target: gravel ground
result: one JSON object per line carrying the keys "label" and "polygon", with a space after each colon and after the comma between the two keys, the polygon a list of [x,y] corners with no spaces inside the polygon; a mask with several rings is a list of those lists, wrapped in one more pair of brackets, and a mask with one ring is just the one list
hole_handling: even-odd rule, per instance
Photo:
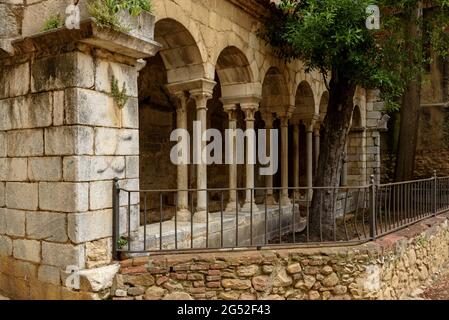
{"label": "gravel ground", "polygon": [[425,289],[424,289],[423,293],[418,296],[426,300],[449,300],[449,270],[446,270],[446,272],[436,279],[430,286]]}

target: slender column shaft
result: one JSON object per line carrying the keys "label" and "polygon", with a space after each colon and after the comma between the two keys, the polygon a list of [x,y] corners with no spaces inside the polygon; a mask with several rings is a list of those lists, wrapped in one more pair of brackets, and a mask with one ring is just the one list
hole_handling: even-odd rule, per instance
{"label": "slender column shaft", "polygon": [[[178,190],[185,190],[183,191],[178,191],[178,210],[177,215],[179,221],[189,221],[191,217],[188,204],[188,191],[184,191],[188,189],[188,164],[183,162],[183,163],[177,165],[177,186]],[[187,111],[186,98],[183,92],[182,95],[178,95],[179,101],[178,107],[176,111],[177,119],[177,128],[187,130]],[[186,155],[180,154],[181,159]],[[183,152],[188,152],[191,150],[183,150]],[[189,137],[182,137],[182,139],[186,139]]]}
{"label": "slender column shaft", "polygon": [[[299,189],[299,168],[300,156],[299,158],[300,146],[299,135],[300,133],[299,128],[299,124],[294,124],[293,129],[293,147],[294,157],[293,169],[294,183],[294,187]],[[295,191],[296,194],[299,194],[297,189]]]}
{"label": "slender column shaft", "polygon": [[246,156],[246,186],[245,184],[246,192],[245,203],[242,209],[244,211],[251,211],[251,205],[253,211],[259,210],[255,204],[254,193],[255,182],[254,169],[255,154],[251,155],[252,152],[255,151],[255,135],[250,134],[251,131],[254,131],[255,119],[255,113],[258,109],[258,104],[241,104],[241,108],[245,113],[245,120],[246,128],[248,135],[247,139]]}
{"label": "slender column shaft", "polygon": [[[267,205],[275,205],[276,203],[273,193],[273,175],[266,175],[265,178],[265,186],[268,190],[267,191]],[[273,142],[271,140],[270,130],[274,129],[273,128],[273,116],[270,114],[265,116],[266,141],[266,148],[267,150],[271,150],[271,144],[275,142]]]}
{"label": "slender column shaft", "polygon": [[319,157],[320,147],[320,132],[318,127],[314,132],[314,139],[315,157],[315,170],[318,166]]}
{"label": "slender column shaft", "polygon": [[226,106],[224,108],[225,112],[227,112],[229,120],[229,129],[232,133],[231,137],[230,146],[232,154],[231,162],[229,165],[229,189],[230,187],[229,196],[229,201],[226,208],[226,211],[235,211],[237,207],[237,156],[236,152],[237,152],[236,140],[235,133],[237,128],[236,109],[236,105]]}
{"label": "slender column shaft", "polygon": [[[199,160],[196,166],[197,170],[197,203],[196,212],[194,216],[195,220],[204,222],[206,220],[207,198],[207,164],[203,160],[207,159],[201,159],[202,150],[205,150],[206,145],[206,141],[203,139],[198,139],[202,141],[197,146],[198,150],[193,150],[196,154],[197,160]],[[198,91],[192,92],[191,90],[191,96],[196,102],[196,119],[201,127],[201,132],[199,133],[201,137],[207,129],[207,101],[212,97],[211,93],[203,91]]]}
{"label": "slender column shaft", "polygon": [[308,188],[312,188],[313,184],[313,130],[308,128],[307,131],[307,186]]}
{"label": "slender column shaft", "polygon": [[290,200],[288,194],[288,136],[288,121],[289,121],[288,117],[282,117],[281,120],[281,164],[282,162],[281,169],[281,204],[286,205],[290,204]]}

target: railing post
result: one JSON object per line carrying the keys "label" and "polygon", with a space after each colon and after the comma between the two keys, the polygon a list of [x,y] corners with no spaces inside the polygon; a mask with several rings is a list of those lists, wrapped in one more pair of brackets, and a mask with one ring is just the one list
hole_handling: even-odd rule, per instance
{"label": "railing post", "polygon": [[433,213],[435,217],[437,214],[437,187],[438,181],[437,172],[438,171],[434,170],[433,180],[432,195],[433,193],[432,201]]}
{"label": "railing post", "polygon": [[120,197],[120,187],[118,182],[119,180],[118,178],[114,178],[113,183],[112,197],[113,205],[113,220],[112,227],[113,225],[112,236],[112,247],[113,253],[112,251],[113,258],[114,260],[118,260],[118,242],[120,235],[119,225]]}
{"label": "railing post", "polygon": [[371,240],[375,240],[376,238],[376,205],[375,201],[376,197],[376,186],[375,179],[374,175],[371,175],[370,196],[369,212],[369,216],[370,236]]}

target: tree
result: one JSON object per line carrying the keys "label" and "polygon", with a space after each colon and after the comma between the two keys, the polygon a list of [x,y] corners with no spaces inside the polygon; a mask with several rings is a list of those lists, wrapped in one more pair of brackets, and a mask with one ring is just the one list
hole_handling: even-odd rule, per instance
{"label": "tree", "polygon": [[[415,157],[417,146],[421,99],[422,76],[425,64],[430,63],[429,57],[423,54],[427,49],[434,51],[436,57],[447,60],[448,48],[448,35],[445,30],[449,22],[448,1],[407,1],[383,1],[390,7],[401,13],[395,24],[404,26],[402,33],[404,41],[403,42],[406,54],[402,66],[402,75],[405,85],[405,90],[401,100],[399,137],[395,173],[396,181],[411,180],[414,176]],[[428,48],[423,48],[423,42],[427,43]]]}
{"label": "tree", "polygon": [[[353,97],[357,86],[380,89],[381,96],[389,109],[398,109],[398,101],[405,89],[404,82],[404,71],[406,47],[404,40],[404,26],[398,16],[401,12],[401,3],[418,2],[410,0],[392,1],[387,0],[377,1],[385,6],[381,14],[390,16],[379,31],[366,29],[366,23],[368,16],[366,8],[374,1],[362,0],[282,0],[277,6],[261,34],[264,39],[272,46],[278,55],[288,60],[299,59],[303,61],[308,72],[314,70],[321,73],[329,91],[329,102],[321,136],[320,153],[314,185],[318,187],[338,187],[341,170],[341,159],[349,131],[354,108]],[[334,222],[333,209],[336,193],[315,191],[313,195],[311,213],[311,229],[317,231],[322,229],[324,238],[332,239]]]}

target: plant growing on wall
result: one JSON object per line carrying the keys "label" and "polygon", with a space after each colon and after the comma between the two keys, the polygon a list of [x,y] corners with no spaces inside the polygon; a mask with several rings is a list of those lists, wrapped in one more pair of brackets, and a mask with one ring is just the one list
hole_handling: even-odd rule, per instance
{"label": "plant growing on wall", "polygon": [[112,75],[111,82],[111,96],[119,108],[123,108],[126,104],[128,97],[126,93],[125,83],[123,83],[121,91],[118,84],[118,80],[113,76]]}
{"label": "plant growing on wall", "polygon": [[60,14],[59,13],[49,17],[44,23],[44,25],[42,29],[42,31],[47,31],[59,28],[63,26],[63,21]]}
{"label": "plant growing on wall", "polygon": [[115,30],[124,32],[128,31],[127,27],[122,25],[118,16],[118,13],[123,10],[127,12],[132,16],[137,16],[144,12],[151,12],[152,8],[150,0],[95,0],[87,5],[88,11],[91,16],[95,18],[96,24],[101,27],[107,28],[111,28]]}

